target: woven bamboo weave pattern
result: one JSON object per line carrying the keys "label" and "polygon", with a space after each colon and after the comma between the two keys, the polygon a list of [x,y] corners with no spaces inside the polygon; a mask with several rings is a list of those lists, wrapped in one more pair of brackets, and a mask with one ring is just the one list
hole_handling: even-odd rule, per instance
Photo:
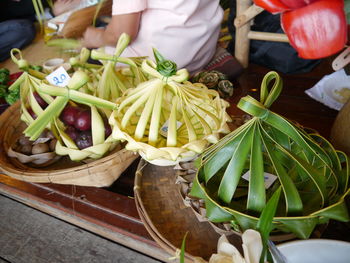
{"label": "woven bamboo weave pattern", "polygon": [[[176,175],[173,167],[157,166],[147,163],[141,159],[135,179],[135,198],[137,207],[141,218],[145,226],[157,243],[171,255],[175,255],[181,246],[181,243],[187,231],[188,233],[186,243],[187,262],[194,262],[194,257],[201,257],[208,260],[210,256],[217,251],[217,241],[220,235],[214,231],[208,222],[199,222],[191,208],[185,206],[184,202],[179,190],[179,185],[175,184]],[[230,241],[239,247],[240,241],[239,236],[232,236]]]}

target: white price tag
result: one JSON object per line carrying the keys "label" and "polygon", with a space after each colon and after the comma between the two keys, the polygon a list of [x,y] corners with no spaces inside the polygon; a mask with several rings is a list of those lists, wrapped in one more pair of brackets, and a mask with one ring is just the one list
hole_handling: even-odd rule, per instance
{"label": "white price tag", "polygon": [[[168,128],[169,124],[168,123],[168,119],[163,125],[160,130],[160,134],[165,137],[167,137]],[[178,121],[177,122],[177,130],[182,124],[182,123]]]}
{"label": "white price tag", "polygon": [[[265,189],[268,189],[274,182],[277,178],[277,176],[269,173],[264,172],[264,183]],[[242,178],[248,181],[250,180],[250,171],[247,171],[243,176],[242,174]]]}
{"label": "white price tag", "polygon": [[61,87],[66,87],[70,79],[70,77],[64,68],[62,66],[58,68],[46,77],[46,78],[50,84]]}

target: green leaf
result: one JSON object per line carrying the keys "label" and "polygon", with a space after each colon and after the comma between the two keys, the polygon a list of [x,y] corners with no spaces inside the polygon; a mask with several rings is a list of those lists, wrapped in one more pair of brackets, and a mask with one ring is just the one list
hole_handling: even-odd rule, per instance
{"label": "green leaf", "polygon": [[342,199],[342,200],[326,208],[316,212],[311,215],[314,215],[321,216],[325,217],[339,221],[343,222],[347,222],[350,221],[350,219],[348,209],[344,199]]}
{"label": "green leaf", "polygon": [[167,60],[154,48],[153,47],[154,58],[155,56],[157,67],[157,71],[166,77],[169,77],[176,74],[177,70],[177,64],[169,60]]}
{"label": "green leaf", "polygon": [[31,77],[27,72],[23,72],[20,77],[16,79],[14,83],[10,84],[12,85],[8,87],[9,92],[10,91],[18,88],[25,80],[26,79]]}
{"label": "green leaf", "polygon": [[48,106],[42,114],[35,119],[33,123],[32,123],[24,130],[24,134],[29,137],[30,137],[30,140],[36,140],[45,128],[51,121],[53,119],[58,116],[64,108],[68,101],[69,100],[65,97],[57,97],[52,103],[48,105]]}
{"label": "green leaf", "polygon": [[236,150],[239,143],[244,134],[245,133],[240,133],[239,135],[234,138],[222,148],[216,148],[219,149],[212,154],[211,153],[210,159],[206,160],[205,159],[204,167],[204,171],[206,182],[208,182],[220,169],[224,167],[224,166],[232,157],[232,156]]}
{"label": "green leaf", "polygon": [[248,95],[242,98],[241,98],[237,105],[237,107],[249,114],[255,117],[261,118],[264,120],[270,112],[263,104],[259,102],[251,96]]}
{"label": "green leaf", "polygon": [[340,190],[338,190],[342,193],[346,193],[344,192],[348,189],[349,181],[350,170],[349,163],[347,155],[343,152],[337,151],[338,156],[342,164],[343,162],[344,166],[344,169],[341,171],[339,173],[340,181],[339,179]]}
{"label": "green leaf", "polygon": [[268,124],[285,134],[298,144],[309,156],[315,156],[325,163],[327,165],[331,166],[331,161],[323,149],[309,138],[304,138],[303,134],[300,133],[298,128],[296,127],[287,120],[277,114],[270,111],[263,105],[259,102],[250,96],[244,96],[239,102],[237,107],[252,115],[260,118]]}
{"label": "green leaf", "polygon": [[[264,77],[261,84],[261,93],[260,98],[261,96],[260,102],[264,104],[265,107],[269,108],[272,104],[277,98],[280,94],[282,90],[283,84],[281,79],[278,73],[274,71],[269,71]],[[274,82],[270,92],[268,94],[268,88],[270,84],[274,79]]]}
{"label": "green leaf", "polygon": [[226,211],[208,197],[206,197],[205,200],[206,211],[206,215],[209,221],[217,223],[222,222],[227,222],[233,219],[233,215]]}
{"label": "green leaf", "polygon": [[275,128],[271,127],[271,133],[274,140],[284,148],[290,150],[291,148],[290,140],[288,136],[284,133]]}
{"label": "green leaf", "polygon": [[283,167],[278,161],[278,159],[275,154],[275,150],[268,138],[262,136],[262,140],[271,160],[282,187],[286,202],[286,208],[288,214],[302,214],[303,205],[298,191],[293,182],[286,171]]}
{"label": "green leaf", "polygon": [[337,170],[342,170],[340,160],[334,148],[331,143],[321,136],[317,134],[311,134],[310,137],[318,143],[327,154],[332,162],[332,167]]}
{"label": "green leaf", "polygon": [[298,238],[305,239],[309,238],[315,227],[319,222],[319,221],[318,217],[314,216],[310,216],[306,217],[295,217],[283,219],[277,218],[278,222],[282,223],[282,225],[297,236]]}
{"label": "green leaf", "polygon": [[75,49],[80,47],[82,42],[76,39],[60,38],[56,38],[58,39],[51,39],[46,42],[46,45],[50,47],[57,47],[63,49]]}
{"label": "green leaf", "polygon": [[234,210],[228,208],[227,211],[234,216],[235,221],[237,222],[240,227],[242,232],[243,232],[248,229],[255,229],[258,221],[258,218],[251,216],[246,215],[243,213],[238,212]]}
{"label": "green leaf", "polygon": [[[247,122],[231,132],[225,136],[216,143],[210,146],[201,154],[201,158],[205,164],[207,160],[209,160],[215,156],[218,151],[227,146],[231,141],[236,140],[238,136],[243,134],[246,129],[246,128],[250,127],[255,120],[253,119],[252,119]],[[228,158],[227,161],[229,160]]]}
{"label": "green leaf", "polygon": [[[308,163],[303,159],[284,148],[276,142],[274,142],[276,145],[287,157],[288,158],[292,160],[305,172],[304,175],[307,175],[314,183],[322,199],[322,204],[322,208],[327,200],[326,183],[326,179],[322,172],[316,169],[311,165]],[[269,137],[272,142],[274,138]],[[266,132],[264,133],[268,136],[269,136]]]}
{"label": "green leaf", "polygon": [[261,214],[258,222],[256,228],[260,233],[262,239],[263,249],[262,253],[261,254],[260,262],[264,262],[264,260],[266,253],[268,245],[267,244],[271,230],[273,229],[273,224],[272,224],[274,216],[275,216],[280,197],[281,191],[281,187],[279,187],[274,193],[267,203]]}
{"label": "green leaf", "polygon": [[298,129],[288,121],[286,120],[282,117],[272,112],[269,113],[264,121],[265,121],[269,124],[287,135],[301,147],[303,148],[305,152],[312,156],[315,156],[325,163],[325,164],[330,166],[331,162],[329,158],[321,147],[314,142],[310,140],[310,139],[306,141],[304,136],[303,135],[299,133]]}
{"label": "green leaf", "polygon": [[266,200],[265,188],[264,183],[264,167],[263,160],[262,143],[260,137],[261,137],[261,133],[258,126],[256,124],[253,132],[253,142],[251,146],[250,172],[249,188],[247,204],[247,209],[251,211],[261,212],[265,206]]}
{"label": "green leaf", "polygon": [[218,191],[218,195],[220,199],[227,203],[230,203],[235,191],[242,174],[243,169],[249,152],[251,148],[253,131],[254,131],[253,126],[250,126],[242,137],[238,142],[231,159],[226,169],[219,187]]}
{"label": "green leaf", "polygon": [[188,233],[187,231],[182,241],[180,256],[180,263],[185,263],[185,250],[186,240]]}
{"label": "green leaf", "polygon": [[272,223],[275,215],[280,197],[281,191],[281,187],[279,187],[273,194],[267,203],[261,214],[258,222],[256,228],[260,233],[263,239],[267,240],[271,231],[273,227]]}
{"label": "green leaf", "polygon": [[0,97],[4,98],[5,96],[6,98],[7,92],[7,86],[5,85],[0,84]]}
{"label": "green leaf", "polygon": [[6,68],[0,68],[0,74],[2,74],[2,73],[6,75],[10,75],[10,71]]}
{"label": "green leaf", "polygon": [[201,185],[199,181],[199,174],[201,171],[202,170],[198,170],[196,177],[195,176],[194,180],[192,184],[192,187],[189,194],[191,196],[202,199],[205,199],[206,195],[204,190],[203,190]]}
{"label": "green leaf", "polygon": [[153,48],[153,53],[157,64],[162,62],[166,60],[157,49]]}
{"label": "green leaf", "polygon": [[17,101],[20,97],[20,89],[18,85],[17,89],[13,89],[9,91],[10,92],[6,94],[5,99],[7,103],[11,105]]}

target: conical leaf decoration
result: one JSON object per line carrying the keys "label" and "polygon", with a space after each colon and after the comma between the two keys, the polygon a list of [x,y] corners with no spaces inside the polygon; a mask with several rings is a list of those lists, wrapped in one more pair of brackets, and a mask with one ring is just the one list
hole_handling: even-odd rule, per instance
{"label": "conical leaf decoration", "polygon": [[[91,58],[98,60],[103,61],[104,65],[100,70],[99,82],[97,88],[97,96],[107,100],[114,101],[118,98],[129,88],[134,87],[141,82],[145,81],[146,79],[139,66],[135,61],[138,58],[125,58],[120,56],[129,43],[130,42],[130,38],[127,34],[123,33],[119,38],[115,51],[114,55],[108,55],[101,51],[96,50],[92,50],[91,54]],[[129,71],[132,73],[126,77],[120,72],[116,70],[116,64],[117,62],[125,64],[129,66]],[[128,76],[128,81],[126,81],[126,80]],[[129,81],[131,83],[127,83]]]}
{"label": "conical leaf decoration", "polygon": [[134,89],[130,89],[117,101],[118,109],[111,114],[110,123],[113,127],[113,137],[118,140],[124,140],[128,142],[126,149],[139,152],[147,161],[162,160],[168,160],[158,165],[168,165],[181,159],[194,156],[195,154],[200,153],[211,143],[217,142],[221,132],[228,134],[229,130],[226,122],[230,120],[225,110],[230,105],[221,99],[216,91],[210,90],[202,84],[193,84],[187,80],[190,75],[186,69],[176,70],[176,64],[163,58],[156,50],[155,52],[157,63],[147,59],[142,62],[142,70],[149,76],[150,80],[141,83]]}
{"label": "conical leaf decoration", "polygon": [[[22,110],[21,120],[25,122],[28,126],[34,121],[33,116],[39,116],[43,112],[45,108],[39,104],[35,97],[39,95],[39,87],[42,81],[47,75],[43,73],[32,69],[28,61],[23,58],[20,50],[15,48],[11,50],[11,57],[14,63],[17,64],[18,68],[24,72],[21,75],[9,88],[11,90],[19,89],[21,105],[21,112]],[[49,104],[54,100],[51,96],[43,93],[40,97],[43,101],[42,105],[43,104]],[[19,59],[15,56],[18,55]]]}
{"label": "conical leaf decoration", "polygon": [[[97,96],[97,88],[99,85],[101,79],[101,83],[102,81],[101,75],[103,74],[104,67],[101,65],[89,63],[89,59],[91,55],[91,51],[86,48],[82,48],[79,55],[69,58],[69,62],[74,71],[82,71],[86,73],[89,77],[89,82],[87,82],[85,86],[82,87],[86,93]],[[114,78],[115,72],[110,73],[112,76],[110,82],[112,82]],[[106,81],[106,76],[104,79],[105,83]],[[119,86],[115,86],[116,89]]]}
{"label": "conical leaf decoration", "polygon": [[[86,73],[80,71],[76,71],[65,88],[55,86],[41,83],[38,89],[41,94],[46,94],[56,97],[24,131],[24,134],[32,140],[37,139],[43,130],[47,127],[54,131],[58,138],[59,139],[56,145],[56,153],[60,155],[69,155],[72,160],[77,161],[87,158],[91,158],[96,159],[101,157],[116,145],[116,141],[112,139],[112,137],[105,138],[105,126],[101,114],[102,110],[97,109],[102,108],[109,109],[110,111],[116,108],[116,104],[112,102],[78,91],[83,86],[87,83],[89,79]],[[91,113],[91,124],[93,128],[91,129],[93,146],[84,149],[79,149],[73,140],[65,132],[66,127],[59,119],[60,114],[68,103],[73,102],[87,105],[90,109]]]}
{"label": "conical leaf decoration", "polygon": [[[205,200],[207,213],[210,220],[214,222],[230,221],[239,225],[242,231],[248,228],[255,228],[259,216],[267,202],[277,189],[282,189],[281,197],[273,223],[274,229],[286,232],[292,232],[300,238],[308,238],[317,224],[323,223],[329,219],[348,221],[349,217],[344,198],[349,192],[349,176],[348,157],[343,153],[335,150],[329,142],[318,134],[309,134],[301,127],[273,112],[268,109],[279,95],[282,89],[282,81],[276,72],[268,72],[261,83],[260,101],[248,96],[242,98],[238,104],[239,108],[253,116],[253,118],[223,138],[217,143],[206,149],[201,156],[198,172],[191,191],[191,195]],[[271,186],[265,186],[265,180],[270,177],[276,179]],[[272,86],[269,92],[268,86]]]}
{"label": "conical leaf decoration", "polygon": [[[56,147],[56,153],[60,155],[68,155],[73,161],[79,161],[88,158],[96,159],[101,157],[107,152],[113,149],[119,142],[111,136],[111,129],[107,122],[111,112],[117,108],[116,100],[129,88],[134,88],[136,84],[147,79],[140,67],[140,58],[125,58],[120,56],[130,41],[129,35],[122,34],[118,41],[114,55],[108,55],[95,49],[92,53],[87,49],[83,48],[78,56],[69,59],[72,68],[67,72],[71,79],[65,87],[52,86],[46,79],[47,75],[32,69],[33,67],[23,58],[20,50],[14,48],[11,52],[12,59],[24,73],[9,89],[19,89],[22,113],[21,118],[28,126],[23,133],[32,140],[36,140],[45,129],[49,129],[58,140]],[[90,128],[77,128],[76,120],[82,111],[88,127]],[[60,120],[66,116],[63,112],[67,107],[74,108],[68,115],[76,121],[70,122]],[[90,56],[101,61],[104,65],[89,64]],[[116,68],[117,62],[126,65],[123,69]]]}

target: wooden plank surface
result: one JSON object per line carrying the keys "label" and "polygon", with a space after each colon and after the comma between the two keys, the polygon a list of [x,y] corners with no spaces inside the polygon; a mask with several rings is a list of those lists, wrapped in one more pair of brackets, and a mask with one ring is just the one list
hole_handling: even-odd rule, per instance
{"label": "wooden plank surface", "polygon": [[67,185],[47,184],[34,184],[20,181],[11,178],[5,175],[0,175],[0,193],[41,211],[97,234],[109,239],[120,244],[145,254],[166,262],[171,255],[167,253],[158,246],[149,235],[138,216],[133,198],[102,189],[91,187],[83,187]]}
{"label": "wooden plank surface", "polygon": [[123,246],[117,244],[88,231],[83,231],[82,229],[50,216],[37,210],[31,208],[13,200],[0,195],[0,256],[5,262],[28,263],[42,263],[75,262],[79,263],[106,262],[114,262],[133,263],[137,262],[148,263],[157,263],[159,261],[149,257]]}

